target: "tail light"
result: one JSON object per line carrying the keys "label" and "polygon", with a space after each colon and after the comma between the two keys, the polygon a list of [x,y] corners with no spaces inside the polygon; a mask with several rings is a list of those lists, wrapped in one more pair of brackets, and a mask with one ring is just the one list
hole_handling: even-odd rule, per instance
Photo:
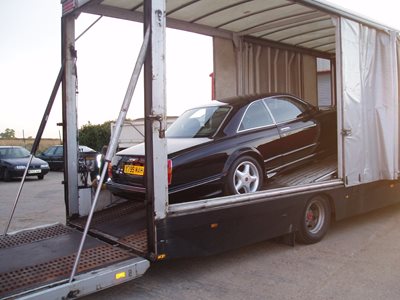
{"label": "tail light", "polygon": [[169,158],[167,162],[168,172],[168,185],[170,185],[172,181],[172,160],[170,159]]}
{"label": "tail light", "polygon": [[112,178],[112,166],[111,162],[109,162],[107,170],[108,174],[108,177],[111,178]]}

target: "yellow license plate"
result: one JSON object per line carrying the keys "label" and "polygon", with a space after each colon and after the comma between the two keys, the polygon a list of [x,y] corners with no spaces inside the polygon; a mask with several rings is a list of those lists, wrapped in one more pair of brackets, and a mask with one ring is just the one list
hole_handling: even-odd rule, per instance
{"label": "yellow license plate", "polygon": [[125,174],[136,175],[143,176],[144,174],[144,166],[132,165],[125,165],[124,168],[124,172]]}

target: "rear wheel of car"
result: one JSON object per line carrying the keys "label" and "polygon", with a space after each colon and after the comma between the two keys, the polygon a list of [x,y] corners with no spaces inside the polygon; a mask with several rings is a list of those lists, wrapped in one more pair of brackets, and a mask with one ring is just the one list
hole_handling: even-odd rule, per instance
{"label": "rear wheel of car", "polygon": [[237,159],[232,165],[229,170],[226,180],[226,194],[241,194],[250,193],[258,191],[261,187],[263,182],[263,175],[262,170],[257,160],[250,156],[242,156]]}
{"label": "rear wheel of car", "polygon": [[329,201],[324,196],[318,195],[308,200],[302,212],[299,230],[296,236],[296,240],[301,243],[306,244],[311,244],[320,242],[327,232],[331,221],[331,209]]}
{"label": "rear wheel of car", "polygon": [[38,179],[41,180],[45,179],[44,178],[44,175],[42,174],[40,175],[38,175]]}

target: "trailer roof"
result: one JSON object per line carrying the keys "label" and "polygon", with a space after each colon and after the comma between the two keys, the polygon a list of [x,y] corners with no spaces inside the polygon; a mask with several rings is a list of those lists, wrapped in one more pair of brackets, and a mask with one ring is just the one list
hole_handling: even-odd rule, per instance
{"label": "trailer roof", "polygon": [[[394,30],[375,22],[348,12],[324,1],[306,0],[249,0],[168,0],[166,4],[167,20],[168,27],[215,36],[230,38],[237,36],[248,36],[276,43],[305,48],[310,50],[327,54],[335,54],[335,28],[332,16],[343,16],[380,29]],[[143,21],[143,0],[77,0],[81,11],[85,12],[137,21]]]}

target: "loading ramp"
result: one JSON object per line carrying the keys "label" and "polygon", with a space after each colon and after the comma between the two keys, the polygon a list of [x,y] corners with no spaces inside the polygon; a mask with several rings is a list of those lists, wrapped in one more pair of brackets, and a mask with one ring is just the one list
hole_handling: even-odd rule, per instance
{"label": "loading ramp", "polygon": [[[10,234],[0,237],[0,295],[0,299],[18,298],[29,299],[58,299],[70,297],[82,296],[110,286],[140,277],[149,268],[149,261],[120,247],[113,246],[89,235],[82,252],[79,266],[77,271],[77,275],[72,283],[67,283],[75,260],[77,250],[83,234],[76,229],[60,224],[55,224]],[[87,283],[93,280],[93,284]]]}
{"label": "loading ramp", "polygon": [[[94,213],[89,232],[92,236],[96,236],[109,242],[117,244],[139,255],[144,256],[147,254],[147,240],[146,217],[145,205],[141,202],[127,201]],[[77,219],[70,220],[69,224],[74,227],[83,230],[86,223],[87,217],[75,218]]]}

